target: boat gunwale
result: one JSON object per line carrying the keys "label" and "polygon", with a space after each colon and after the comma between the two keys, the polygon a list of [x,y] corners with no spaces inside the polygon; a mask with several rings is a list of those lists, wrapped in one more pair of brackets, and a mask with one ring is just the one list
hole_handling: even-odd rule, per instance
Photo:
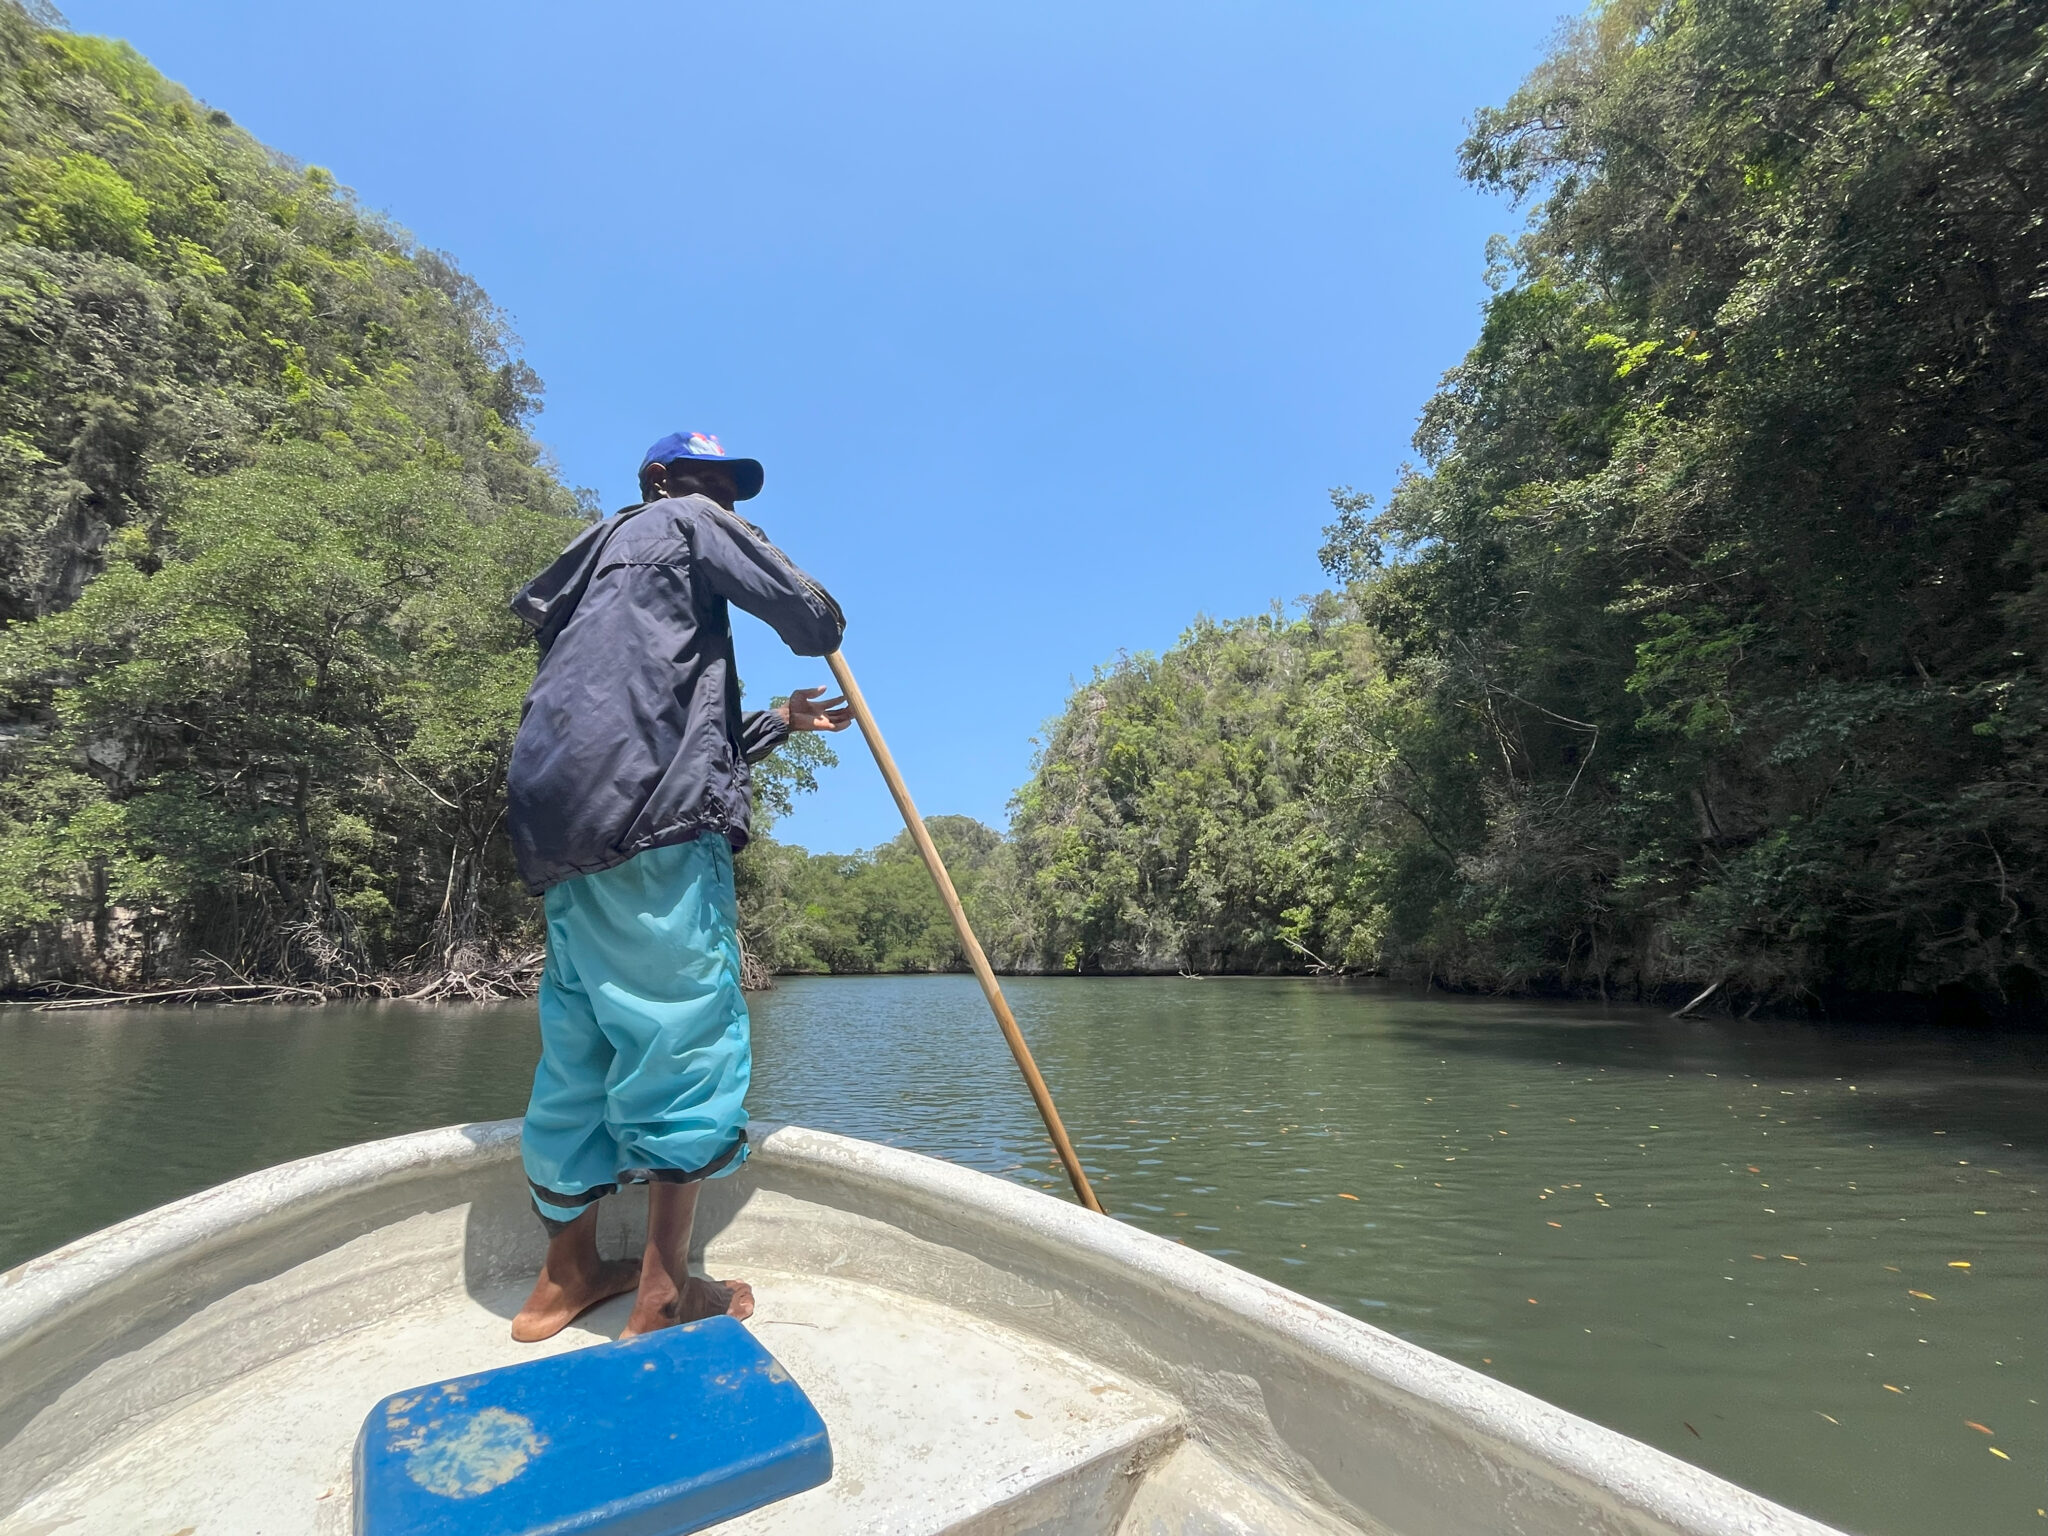
{"label": "boat gunwale", "polygon": [[[871,1198],[892,1188],[938,1209],[967,1208],[1018,1236],[1140,1277],[1340,1373],[1355,1374],[1407,1400],[1450,1432],[1487,1439],[1549,1477],[1564,1474],[1623,1506],[1696,1536],[1842,1536],[1835,1529],[1669,1454],[1197,1250],[1019,1184],[922,1154],[803,1127],[757,1122],[756,1173],[784,1164],[862,1183]],[[443,1127],[346,1147],[260,1170],[126,1219],[0,1274],[0,1361],[54,1327],[99,1287],[159,1273],[193,1253],[310,1212],[374,1184],[460,1172],[465,1164],[488,1166],[516,1152],[520,1122],[505,1120]]]}
{"label": "boat gunwale", "polygon": [[218,1242],[246,1237],[252,1228],[300,1216],[379,1181],[455,1173],[468,1161],[488,1166],[519,1143],[518,1119],[441,1127],[344,1147],[260,1169],[137,1214],[0,1273],[0,1360],[39,1337],[95,1291],[111,1283],[143,1280]]}

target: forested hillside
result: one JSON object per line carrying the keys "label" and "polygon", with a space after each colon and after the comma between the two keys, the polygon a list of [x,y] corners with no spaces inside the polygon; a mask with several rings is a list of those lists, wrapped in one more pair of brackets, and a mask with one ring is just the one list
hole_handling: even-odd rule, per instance
{"label": "forested hillside", "polygon": [[531,921],[498,829],[505,755],[532,660],[505,601],[572,533],[578,512],[523,430],[539,390],[486,296],[451,264],[358,206],[325,172],[287,162],[159,76],[127,46],[44,27],[9,2],[0,15],[0,984],[53,977],[132,982],[193,972],[330,979],[472,958]]}
{"label": "forested hillside", "polygon": [[1650,993],[1718,984],[1736,1002],[1908,991],[2031,1010],[2041,1003],[2048,812],[2040,658],[2048,637],[2048,222],[2048,12],[2012,0],[1880,6],[1849,0],[1707,0],[1601,5],[1503,107],[1482,112],[1462,153],[1467,177],[1532,209],[1526,234],[1493,250],[1495,287],[1478,342],[1423,412],[1415,469],[1386,503],[1342,493],[1322,558],[1349,590],[1298,619],[1199,627],[1169,656],[1117,665],[1074,698],[1017,805],[1016,846],[1045,964],[1069,967],[1350,965],[1484,986]]}

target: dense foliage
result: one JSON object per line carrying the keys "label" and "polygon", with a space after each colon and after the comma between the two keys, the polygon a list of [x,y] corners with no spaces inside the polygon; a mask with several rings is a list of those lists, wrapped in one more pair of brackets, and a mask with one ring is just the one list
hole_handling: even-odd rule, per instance
{"label": "dense foliage", "polygon": [[66,33],[0,3],[0,930],[10,977],[137,978],[209,964],[222,972],[326,977],[454,959],[531,925],[497,830],[506,749],[532,662],[505,598],[565,543],[579,513],[522,428],[539,390],[492,307],[470,279],[361,208],[320,169],[294,167],[163,79],[125,45]]}
{"label": "dense foliage", "polygon": [[[876,848],[851,855],[813,854],[763,837],[750,844],[735,864],[743,931],[749,950],[771,969],[782,972],[928,972],[966,969],[965,957],[934,886],[907,832]],[[1010,904],[1008,850],[999,833],[966,816],[936,816],[925,821],[993,964],[1014,965],[1019,921]]]}
{"label": "dense foliage", "polygon": [[2048,788],[2040,661],[2048,636],[2048,220],[2048,14],[2012,0],[1877,5],[1857,0],[1632,0],[1600,6],[1504,107],[1482,113],[1462,153],[1471,180],[1534,204],[1528,232],[1495,248],[1496,288],[1477,344],[1426,409],[1416,443],[1424,459],[1382,510],[1342,493],[1323,557],[1350,593],[1297,621],[1199,628],[1170,656],[1120,665],[1075,698],[1018,805],[1020,876],[1035,893],[1045,963],[1279,965],[1297,953],[1486,985],[1651,990],[1716,983],[1740,998],[1955,989],[1996,1005],[2037,1006],[2044,963]]}

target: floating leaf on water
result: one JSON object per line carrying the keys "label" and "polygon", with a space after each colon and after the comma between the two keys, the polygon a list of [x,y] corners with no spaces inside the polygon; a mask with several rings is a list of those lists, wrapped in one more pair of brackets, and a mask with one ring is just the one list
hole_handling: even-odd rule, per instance
{"label": "floating leaf on water", "polygon": [[1977,1421],[1965,1419],[1964,1423],[1969,1427],[1987,1436],[1992,1436],[1995,1432],[1990,1428]]}

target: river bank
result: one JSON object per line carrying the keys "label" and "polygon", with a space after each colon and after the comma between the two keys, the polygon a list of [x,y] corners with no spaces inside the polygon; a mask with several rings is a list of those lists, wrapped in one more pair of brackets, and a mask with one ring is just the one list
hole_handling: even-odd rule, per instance
{"label": "river bank", "polygon": [[[1590,990],[1531,989],[1511,994],[1446,984],[1435,978],[1404,979],[1339,971],[1301,973],[1148,971],[1069,973],[1003,969],[996,973],[1006,980],[1115,982],[1171,979],[1189,981],[1294,981],[1329,986],[1391,986],[1425,995],[1570,1006],[1593,1004],[1669,1012],[1668,1017],[1827,1025],[1868,1024],[1963,1030],[1994,1028],[2041,1031],[2048,1022],[2040,1009],[2015,1003],[2003,1007],[1974,993],[1958,991],[1929,996],[1905,993],[1821,993],[1792,1005],[1726,992],[1720,983],[1673,985],[1648,998],[1610,999]],[[296,1005],[372,1001],[479,1004],[530,997],[537,993],[544,954],[537,950],[471,968],[383,975],[322,983],[199,980],[120,989],[57,982],[0,990],[0,1007],[69,1012],[133,1006],[203,1006]],[[965,965],[941,971],[772,972],[749,952],[743,952],[743,989],[751,995],[769,991],[782,982],[969,975]]]}
{"label": "river bank", "polygon": [[[2048,1022],[2037,1009],[2016,1006],[1995,1009],[1973,994],[1926,997],[1912,994],[1820,994],[1797,1007],[1721,995],[1720,985],[1670,987],[1653,998],[1612,1000],[1590,993],[1538,989],[1508,994],[1445,985],[1432,979],[1404,982],[1381,975],[1249,972],[1097,972],[1085,974],[1000,969],[1004,980],[1115,982],[1171,979],[1189,981],[1297,981],[1329,986],[1388,985],[1449,998],[1502,999],[1534,1003],[1635,1007],[1658,1011],[1675,1002],[1668,1017],[1818,1024],[1868,1023],[1940,1029],[2041,1028]],[[473,969],[377,976],[332,983],[198,981],[124,989],[57,983],[0,991],[0,1007],[69,1012],[135,1006],[202,1006],[299,1005],[369,1001],[478,1004],[532,997],[538,990],[543,956],[537,951],[512,961]],[[743,956],[743,990],[751,995],[769,991],[782,982],[969,975],[965,967],[940,971],[848,972],[770,972],[750,955]]]}
{"label": "river bank", "polygon": [[476,1004],[530,997],[537,991],[544,955],[536,949],[507,959],[428,971],[372,975],[317,982],[252,980],[244,976],[225,982],[211,976],[179,982],[158,982],[125,988],[52,981],[0,991],[0,1005],[49,1012],[67,1012],[136,1006],[236,1006],[378,1001],[423,1004],[453,1002]]}
{"label": "river bank", "polygon": [[[0,1007],[27,1007],[45,1011],[84,1011],[127,1006],[184,1005],[319,1004],[338,1001],[396,1001],[410,1003],[487,1003],[536,995],[546,955],[538,946],[501,955],[462,955],[443,967],[315,980],[259,980],[237,973],[224,982],[217,971],[175,983],[159,980],[128,986],[102,986],[55,980],[0,988]],[[742,988],[749,993],[764,991],[775,985],[775,975],[741,942]]]}

